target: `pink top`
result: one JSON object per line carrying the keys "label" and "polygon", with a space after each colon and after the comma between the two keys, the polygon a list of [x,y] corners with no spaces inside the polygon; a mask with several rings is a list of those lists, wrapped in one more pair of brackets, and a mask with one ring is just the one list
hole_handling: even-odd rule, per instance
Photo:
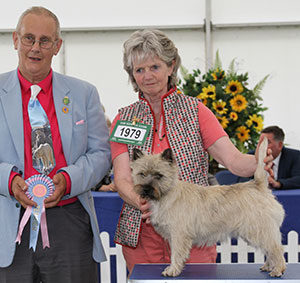
{"label": "pink top", "polygon": [[[214,143],[220,138],[227,135],[222,127],[219,122],[211,111],[199,101],[198,108],[198,113],[199,125],[202,139],[204,147],[206,150]],[[161,152],[170,147],[166,138],[164,138],[160,142],[158,132],[154,132],[153,149],[153,154],[157,154]],[[119,155],[123,153],[128,151],[127,144],[112,142],[110,142],[111,147],[112,161]],[[119,113],[115,118],[112,123],[111,130],[115,127],[117,121],[121,119]],[[165,136],[165,124],[162,128],[161,136]]]}

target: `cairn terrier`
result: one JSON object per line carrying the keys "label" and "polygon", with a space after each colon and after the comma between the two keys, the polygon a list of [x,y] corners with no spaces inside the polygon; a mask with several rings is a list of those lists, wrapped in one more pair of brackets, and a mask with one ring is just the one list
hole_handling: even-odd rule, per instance
{"label": "cairn terrier", "polygon": [[255,248],[260,248],[267,258],[260,270],[267,271],[271,277],[280,277],[284,272],[286,268],[281,241],[280,227],[284,218],[284,209],[277,201],[268,187],[267,178],[267,173],[264,169],[264,160],[267,148],[267,138],[261,143],[259,151],[258,164],[255,174],[254,179],[248,182],[229,185],[202,186],[180,181],[178,177],[178,169],[170,149],[165,150],[162,154],[148,155],[137,149],[133,151],[132,173],[135,191],[143,198],[148,200],[151,204],[152,213],[150,219],[153,226],[160,235],[169,242],[171,250],[171,264],[161,273],[165,276],[177,276],[181,273],[188,258],[193,245],[202,246],[209,246],[225,240],[229,237],[241,238]]}

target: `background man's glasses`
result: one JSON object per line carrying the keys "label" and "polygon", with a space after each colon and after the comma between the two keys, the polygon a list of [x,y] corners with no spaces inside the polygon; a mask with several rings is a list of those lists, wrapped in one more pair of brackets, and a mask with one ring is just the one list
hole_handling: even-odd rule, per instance
{"label": "background man's glasses", "polygon": [[41,40],[36,40],[33,36],[29,35],[25,35],[21,37],[21,43],[26,46],[33,46],[37,41],[39,44],[40,48],[47,49],[51,49],[57,41],[52,41],[46,37],[44,38],[39,39]]}

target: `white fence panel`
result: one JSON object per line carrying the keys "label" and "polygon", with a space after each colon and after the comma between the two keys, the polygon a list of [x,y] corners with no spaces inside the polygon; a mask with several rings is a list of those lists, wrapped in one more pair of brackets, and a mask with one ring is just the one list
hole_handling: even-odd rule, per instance
{"label": "white fence panel", "polygon": [[297,232],[295,231],[290,231],[288,234],[288,245],[284,246],[285,253],[286,251],[287,253],[287,258],[289,263],[297,263],[299,259],[300,247],[300,245],[298,245],[298,238],[299,236]]}
{"label": "white fence panel", "polygon": [[110,261],[111,263],[110,256],[112,255],[116,255],[116,277],[117,283],[122,283],[127,282],[127,273],[125,260],[123,256],[122,249],[121,245],[116,244],[116,247],[110,247],[110,238],[108,233],[106,232],[101,232],[100,235],[105,252],[106,253],[107,261],[100,264],[100,268],[101,272],[100,273],[101,283],[111,283],[111,268]]}
{"label": "white fence panel", "polygon": [[122,251],[122,246],[117,244],[116,247],[116,257],[117,275],[117,282],[126,282],[127,278],[127,272],[125,260]]}

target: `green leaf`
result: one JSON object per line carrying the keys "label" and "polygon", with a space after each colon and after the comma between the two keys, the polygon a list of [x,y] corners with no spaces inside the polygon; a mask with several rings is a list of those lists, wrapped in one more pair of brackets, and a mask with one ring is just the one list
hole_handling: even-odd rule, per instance
{"label": "green leaf", "polygon": [[221,60],[219,55],[219,51],[217,49],[216,56],[214,64],[214,69],[217,70],[215,69],[220,69],[220,70],[222,69],[222,65]]}
{"label": "green leaf", "polygon": [[262,90],[266,82],[269,77],[269,74],[267,75],[261,80],[257,83],[253,89],[253,92],[255,96],[256,97],[258,98],[259,97]]}
{"label": "green leaf", "polygon": [[230,62],[227,72],[229,76],[230,76],[236,73],[235,66],[235,62],[236,58],[235,58]]}

